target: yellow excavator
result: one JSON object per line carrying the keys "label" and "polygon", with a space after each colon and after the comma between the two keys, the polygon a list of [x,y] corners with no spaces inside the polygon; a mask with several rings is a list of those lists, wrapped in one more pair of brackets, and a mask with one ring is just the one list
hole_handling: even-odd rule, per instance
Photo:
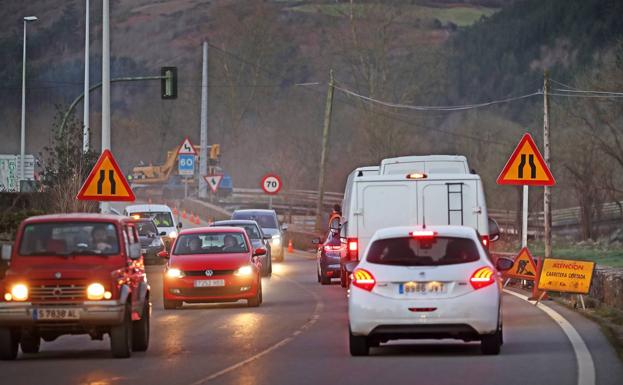
{"label": "yellow excavator", "polygon": [[[201,177],[198,172],[199,166],[195,167],[195,175],[189,178],[185,178],[178,174],[178,147],[168,150],[164,164],[160,165],[140,165],[133,168],[131,173],[128,178],[134,191],[156,192],[160,189],[164,199],[174,197],[184,193],[184,184],[188,183],[189,190],[196,189],[197,183],[197,178]],[[232,181],[230,176],[224,173],[219,165],[220,155],[220,144],[208,145],[208,175],[215,174],[224,174],[217,191],[217,195],[224,196],[230,195],[233,190]],[[199,155],[200,150],[200,146],[193,146]]]}

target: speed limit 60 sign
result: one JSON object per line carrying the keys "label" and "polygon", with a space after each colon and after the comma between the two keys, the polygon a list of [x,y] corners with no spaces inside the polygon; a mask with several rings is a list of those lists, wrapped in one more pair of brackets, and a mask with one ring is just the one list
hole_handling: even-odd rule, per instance
{"label": "speed limit 60 sign", "polygon": [[273,174],[269,174],[264,176],[262,180],[262,188],[265,193],[270,195],[274,195],[278,193],[282,187],[282,182],[278,175]]}

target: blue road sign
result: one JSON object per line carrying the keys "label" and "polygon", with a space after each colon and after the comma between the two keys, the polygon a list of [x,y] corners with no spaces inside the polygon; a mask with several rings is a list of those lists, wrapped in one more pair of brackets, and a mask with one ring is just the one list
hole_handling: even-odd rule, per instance
{"label": "blue road sign", "polygon": [[195,155],[191,154],[178,154],[178,173],[181,175],[190,176],[194,175]]}

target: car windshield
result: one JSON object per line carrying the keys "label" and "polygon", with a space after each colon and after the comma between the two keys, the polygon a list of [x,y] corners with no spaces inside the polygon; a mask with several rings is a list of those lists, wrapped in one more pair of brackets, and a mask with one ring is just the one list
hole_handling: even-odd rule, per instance
{"label": "car windshield", "polygon": [[116,227],[113,223],[95,222],[60,222],[58,223],[40,223],[27,225],[24,230],[19,249],[19,254],[23,256],[36,256],[59,255],[65,256],[92,255],[111,255],[119,253],[119,245]]}
{"label": "car windshield", "polygon": [[233,218],[231,219],[249,220],[253,220],[258,223],[260,227],[265,228],[269,228],[274,229],[278,228],[278,225],[276,219],[273,214],[269,213],[264,214],[258,213],[234,213]]}
{"label": "car windshield", "polygon": [[140,236],[145,237],[158,234],[158,232],[156,226],[151,222],[140,222],[136,223],[139,235]]}
{"label": "car windshield", "polygon": [[138,216],[138,218],[149,218],[153,220],[154,224],[158,227],[174,227],[174,222],[172,217],[169,212],[134,212],[129,215],[134,217]]}
{"label": "car windshield", "polygon": [[173,253],[175,255],[206,254],[239,253],[244,253],[249,251],[243,233],[237,232],[224,232],[220,233],[212,232],[211,233],[183,234],[178,237]]}
{"label": "car windshield", "polygon": [[244,229],[247,234],[248,238],[254,240],[263,238],[262,237],[259,229],[256,225],[250,224],[242,224],[228,223],[225,223],[221,224],[217,224],[214,226],[224,226],[239,227]]}
{"label": "car windshield", "polygon": [[477,261],[480,257],[478,249],[473,240],[468,238],[444,237],[417,239],[410,237],[402,237],[398,238],[381,239],[372,243],[366,258],[368,262],[377,264],[403,266],[433,266],[457,264]]}

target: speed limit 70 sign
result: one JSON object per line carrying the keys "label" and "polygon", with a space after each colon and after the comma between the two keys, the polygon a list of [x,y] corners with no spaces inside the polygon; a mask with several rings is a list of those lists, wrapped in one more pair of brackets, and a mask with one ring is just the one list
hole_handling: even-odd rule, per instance
{"label": "speed limit 70 sign", "polygon": [[262,188],[265,193],[270,195],[274,195],[278,193],[282,187],[282,182],[279,176],[273,174],[269,174],[264,176],[262,180]]}

